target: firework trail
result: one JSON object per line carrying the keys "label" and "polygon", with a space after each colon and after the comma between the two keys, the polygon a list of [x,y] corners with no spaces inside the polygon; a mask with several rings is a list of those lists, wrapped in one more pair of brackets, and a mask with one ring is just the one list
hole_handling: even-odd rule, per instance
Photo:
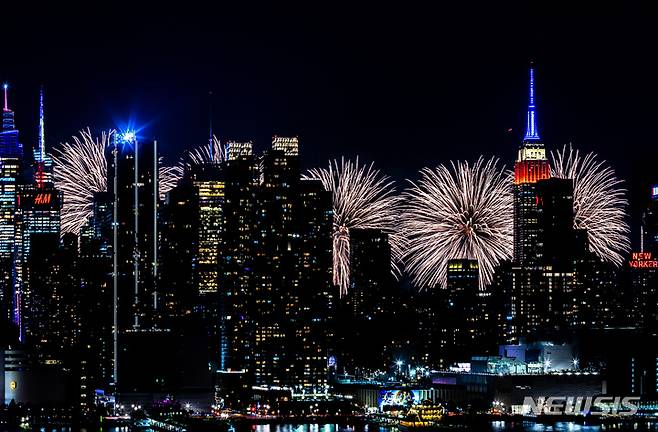
{"label": "firework trail", "polygon": [[158,176],[158,187],[160,200],[164,200],[167,193],[176,186],[179,180],[183,175],[183,167],[179,164],[172,166],[165,166],[163,163],[163,157],[158,158],[159,163]]}
{"label": "firework trail", "polygon": [[587,229],[589,249],[603,260],[619,266],[623,263],[624,253],[630,251],[629,227],[626,221],[628,204],[625,189],[621,188],[623,181],[617,178],[613,169],[604,161],[598,159],[598,154],[591,152],[582,157],[578,150],[565,145],[561,151],[551,152],[552,166],[552,177],[572,179],[574,184],[574,229]]}
{"label": "firework trail", "polygon": [[[93,212],[93,199],[94,193],[108,191],[106,149],[112,145],[115,130],[102,132],[100,137],[94,137],[88,128],[79,132],[79,136],[72,136],[72,142],[63,143],[60,148],[54,149],[53,161],[54,169],[54,179],[57,188],[62,191],[64,198],[61,216],[62,234],[69,232],[77,234]],[[177,166],[171,167],[161,166],[159,172],[159,194],[161,199],[176,183],[182,174],[182,169]]]}
{"label": "firework trail", "polygon": [[187,152],[186,158],[183,161],[184,164],[198,165],[214,163],[215,164],[220,164],[226,160],[226,155],[225,148],[217,137],[213,135],[213,151],[211,156],[210,148],[208,144],[202,145],[191,151]]}
{"label": "firework trail", "polygon": [[397,275],[401,272],[399,266],[402,250],[402,237],[397,228],[399,217],[399,200],[393,182],[371,165],[360,164],[358,158],[353,161],[342,158],[340,162],[336,160],[330,161],[328,167],[309,170],[303,178],[320,180],[325,190],[333,192],[333,279],[335,284],[339,286],[341,295],[346,295],[350,279],[350,229],[376,229],[388,234],[392,257],[391,264],[393,273]]}
{"label": "firework trail", "polygon": [[402,229],[407,241],[404,258],[406,266],[415,284],[421,288],[446,287],[447,266],[449,259],[477,259],[479,266],[479,283],[481,288],[491,282],[495,266],[501,261],[513,257],[513,199],[511,174],[498,164],[498,159],[493,158],[486,160],[481,157],[473,165],[466,162],[452,162],[449,166],[441,165],[434,169],[425,168],[420,171],[420,180],[415,183],[410,181],[411,185],[403,194],[404,199]]}
{"label": "firework trail", "polygon": [[79,132],[79,136],[72,136],[72,142],[65,143],[59,148],[55,148],[53,157],[54,173],[54,178],[57,188],[62,191],[64,198],[61,216],[61,223],[62,233],[71,232],[77,234],[93,211],[93,193],[107,191],[107,165],[105,155],[105,150],[110,144],[115,131],[102,132],[100,137],[94,137],[88,128]]}

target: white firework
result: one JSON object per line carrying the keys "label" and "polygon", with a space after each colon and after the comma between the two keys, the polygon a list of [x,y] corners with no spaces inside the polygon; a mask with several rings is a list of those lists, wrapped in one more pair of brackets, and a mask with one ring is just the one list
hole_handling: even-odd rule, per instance
{"label": "white firework", "polygon": [[397,228],[399,220],[399,201],[393,181],[374,167],[372,163],[368,165],[360,164],[358,157],[354,161],[341,158],[340,162],[336,160],[330,161],[328,167],[309,170],[303,178],[320,180],[325,190],[333,192],[333,282],[339,286],[341,295],[346,295],[350,280],[350,231],[356,229],[377,229],[388,235],[392,258],[391,265],[393,273],[397,276],[400,272],[399,266],[402,250],[402,236]]}
{"label": "white firework", "polygon": [[55,148],[52,156],[54,168],[54,180],[57,188],[62,192],[64,197],[61,215],[61,225],[62,233],[71,232],[77,234],[93,211],[93,194],[107,190],[107,166],[105,151],[110,144],[115,131],[103,131],[99,137],[94,137],[88,128],[79,132],[79,136],[72,136],[72,142],[63,143],[60,148]]}
{"label": "white firework", "polygon": [[513,198],[511,173],[498,165],[498,159],[493,158],[486,160],[481,157],[473,164],[460,161],[445,165],[440,165],[434,169],[425,168],[420,171],[420,179],[416,182],[410,181],[411,185],[403,194],[404,204],[403,231],[407,241],[404,258],[406,266],[415,284],[421,288],[446,287],[448,261],[452,259],[473,259],[478,261],[479,271],[479,284],[481,288],[490,283],[496,266],[503,260],[511,259],[513,251]]}
{"label": "white firework", "polygon": [[209,144],[202,145],[191,151],[187,152],[186,159],[182,162],[193,165],[212,164],[220,164],[226,160],[226,153],[225,148],[217,137],[213,135],[212,142],[212,155],[211,153]]}
{"label": "white firework", "polygon": [[604,161],[599,159],[596,153],[590,152],[583,156],[569,145],[565,145],[561,151],[551,152],[552,166],[552,176],[559,178],[572,179],[574,186],[573,200],[574,204],[574,228],[587,230],[589,249],[603,260],[619,266],[623,264],[624,254],[630,250],[629,227],[627,221],[627,214],[628,202],[626,196],[626,190],[622,188],[623,181],[617,178],[614,170]]}
{"label": "white firework", "polygon": [[[94,137],[89,128],[80,131],[78,136],[72,136],[72,142],[63,143],[59,148],[55,148],[53,156],[54,178],[56,186],[64,195],[61,217],[62,234],[69,232],[77,234],[93,213],[93,198],[95,193],[108,191],[106,149],[112,145],[115,130],[103,131],[99,137]],[[159,195],[162,200],[165,193],[175,186],[182,174],[182,170],[179,166],[170,167],[162,166],[162,158],[160,158],[159,179]]]}
{"label": "white firework", "polygon": [[172,166],[165,166],[163,163],[163,158],[159,156],[158,180],[159,200],[164,200],[167,193],[176,186],[179,180],[183,175],[183,168],[179,164]]}

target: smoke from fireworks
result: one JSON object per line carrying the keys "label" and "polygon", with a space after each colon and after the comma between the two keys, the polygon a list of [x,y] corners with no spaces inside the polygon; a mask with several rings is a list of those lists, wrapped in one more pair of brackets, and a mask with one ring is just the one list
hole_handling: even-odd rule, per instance
{"label": "smoke from fireworks", "polygon": [[552,166],[552,173],[553,177],[572,179],[574,184],[574,228],[587,230],[588,235],[589,249],[603,260],[619,266],[623,263],[623,253],[630,251],[629,228],[627,222],[627,211],[628,203],[625,189],[621,188],[623,181],[616,178],[614,170],[604,161],[598,159],[597,155],[591,152],[582,157],[579,151],[565,145],[561,151],[551,152]]}
{"label": "smoke from fireworks", "polygon": [[494,268],[501,260],[511,258],[513,250],[513,197],[510,173],[499,167],[497,158],[486,159],[480,157],[474,164],[458,161],[449,166],[441,165],[434,169],[425,168],[420,171],[420,180],[415,183],[410,181],[411,185],[403,194],[404,202],[403,232],[408,242],[405,252],[405,264],[415,284],[420,287],[446,286],[447,264],[450,259],[478,259],[480,288],[491,282]]}
{"label": "smoke from fireworks", "polygon": [[399,216],[399,199],[392,181],[372,165],[360,164],[358,157],[355,161],[342,159],[339,164],[337,160],[330,161],[327,168],[311,169],[303,178],[320,180],[325,190],[333,192],[333,210],[334,214],[333,231],[333,280],[340,288],[341,295],[346,294],[350,279],[350,231],[356,229],[379,229],[388,235],[392,258],[392,272],[399,274],[399,265],[402,248],[402,238],[397,228]]}
{"label": "smoke from fireworks", "polygon": [[[62,144],[60,148],[55,148],[53,157],[54,177],[57,188],[62,191],[64,198],[61,216],[61,222],[62,234],[69,232],[77,234],[93,212],[93,193],[107,191],[107,169],[106,150],[111,144],[115,131],[102,132],[100,137],[92,136],[90,129],[80,131],[79,136],[72,136],[72,142]],[[169,167],[161,165],[159,171],[159,194],[161,199],[176,183],[182,174],[182,170],[179,166]]]}

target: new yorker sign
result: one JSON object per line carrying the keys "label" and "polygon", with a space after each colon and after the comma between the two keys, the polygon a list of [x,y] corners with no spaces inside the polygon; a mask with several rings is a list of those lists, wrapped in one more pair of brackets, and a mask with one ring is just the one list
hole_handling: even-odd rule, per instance
{"label": "new yorker sign", "polygon": [[653,257],[651,252],[633,252],[631,256],[631,260],[629,262],[629,266],[633,268],[658,268],[658,261]]}

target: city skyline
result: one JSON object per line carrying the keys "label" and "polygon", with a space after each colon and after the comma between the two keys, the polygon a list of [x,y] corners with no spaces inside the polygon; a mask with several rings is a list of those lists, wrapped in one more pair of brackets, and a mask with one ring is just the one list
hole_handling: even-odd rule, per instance
{"label": "city skyline", "polygon": [[16,428],[84,427],[114,431],[118,428],[174,431],[288,429],[288,423],[329,432],[457,430],[510,430],[558,426],[544,415],[561,415],[567,428],[584,424],[615,428],[655,427],[658,419],[658,179],[652,121],[656,118],[654,61],[642,51],[651,48],[650,15],[611,10],[584,15],[555,15],[536,6],[461,17],[453,9],[404,11],[331,5],[319,14],[284,4],[256,6],[243,16],[237,5],[205,15],[186,7],[154,10],[141,7],[98,15],[46,8],[28,17],[6,10],[0,31],[6,43],[0,153],[0,425]]}

